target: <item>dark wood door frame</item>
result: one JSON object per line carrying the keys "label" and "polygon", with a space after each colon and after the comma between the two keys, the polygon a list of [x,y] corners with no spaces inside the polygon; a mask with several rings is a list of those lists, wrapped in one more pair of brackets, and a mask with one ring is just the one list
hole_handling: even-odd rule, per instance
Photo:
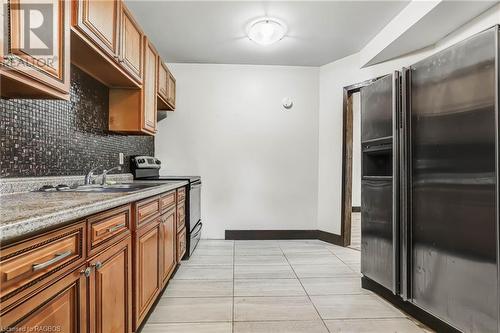
{"label": "dark wood door frame", "polygon": [[355,84],[347,86],[343,88],[343,110],[342,149],[342,166],[341,213],[341,237],[343,246],[349,246],[351,237],[351,224],[352,202],[352,163],[353,141],[353,121],[352,98],[353,94],[360,91],[362,87],[364,87],[379,79],[377,78],[368,80]]}

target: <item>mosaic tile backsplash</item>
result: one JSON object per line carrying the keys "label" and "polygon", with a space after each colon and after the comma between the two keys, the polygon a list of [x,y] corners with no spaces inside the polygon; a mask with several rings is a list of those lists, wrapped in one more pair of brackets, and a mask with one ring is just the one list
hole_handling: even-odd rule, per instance
{"label": "mosaic tile backsplash", "polygon": [[0,99],[0,177],[32,177],[65,175],[82,175],[95,166],[101,165],[105,168],[110,168],[118,164],[118,153],[123,152],[125,156],[125,165],[122,172],[130,172],[129,156],[142,154],[154,156],[154,137],[122,135],[108,131],[108,88],[92,78],[74,66],[71,66],[71,93],[70,101],[46,100]]}

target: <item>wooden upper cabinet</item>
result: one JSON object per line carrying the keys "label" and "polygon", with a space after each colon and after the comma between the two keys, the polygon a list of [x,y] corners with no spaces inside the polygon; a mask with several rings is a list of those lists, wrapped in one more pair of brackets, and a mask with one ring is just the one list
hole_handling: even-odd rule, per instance
{"label": "wooden upper cabinet", "polygon": [[143,54],[143,84],[141,90],[125,89],[110,89],[109,96],[109,129],[113,131],[132,134],[144,134],[153,135],[156,133],[157,119],[157,82],[156,78],[157,72],[157,53],[155,48],[146,37],[144,37],[142,50]]}
{"label": "wooden upper cabinet", "polygon": [[167,102],[171,105],[173,111],[175,109],[176,101],[176,80],[172,73],[169,70],[168,75],[169,73],[168,78],[167,84],[168,90]]}
{"label": "wooden upper cabinet", "polygon": [[143,60],[142,43],[144,35],[141,29],[134,19],[127,7],[123,4],[122,8],[121,23],[121,40],[119,60],[128,72],[137,80],[142,83],[143,75]]}
{"label": "wooden upper cabinet", "polygon": [[132,332],[132,250],[131,237],[129,236],[120,242],[106,250],[90,261],[89,265],[91,272],[89,279],[89,302],[90,306],[89,321],[89,331],[92,333],[127,333]]}
{"label": "wooden upper cabinet", "polygon": [[[2,45],[2,62],[4,66],[0,66],[1,90],[1,97],[40,98],[50,98],[69,99],[70,79],[70,30],[71,2],[56,0],[9,0],[6,8],[2,3],[2,11],[7,10],[3,15],[3,20],[10,20],[9,24],[4,24],[3,28],[8,29],[8,38],[0,40]],[[25,12],[33,12],[41,13],[40,17],[34,15],[30,16],[32,20],[39,20],[41,24],[37,31],[27,29],[38,22],[25,22]]]}
{"label": "wooden upper cabinet", "polygon": [[[159,56],[158,62],[159,63],[158,72],[158,83],[157,81],[158,89],[158,96],[161,101],[162,102],[166,104],[166,103],[168,96],[168,89],[167,85],[168,79],[168,69]],[[160,102],[159,100],[158,106],[160,109]]]}
{"label": "wooden upper cabinet", "polygon": [[159,57],[158,62],[158,109],[163,110],[169,110],[173,111],[175,108],[175,79],[164,62]]}
{"label": "wooden upper cabinet", "polygon": [[79,28],[94,44],[98,45],[101,49],[112,57],[118,57],[119,48],[119,26],[122,2],[114,0],[106,0],[102,1],[96,0],[79,0],[74,2],[74,10],[76,12],[73,18],[73,24]]}
{"label": "wooden upper cabinet", "polygon": [[142,32],[121,0],[72,0],[71,52],[71,62],[90,75],[110,88],[141,88],[142,80],[141,69],[142,39]]}
{"label": "wooden upper cabinet", "polygon": [[144,53],[145,62],[144,67],[144,73],[143,93],[144,99],[143,122],[143,129],[154,133],[156,132],[157,118],[157,98],[156,87],[157,63],[158,55],[153,45],[146,38],[144,45],[145,48]]}

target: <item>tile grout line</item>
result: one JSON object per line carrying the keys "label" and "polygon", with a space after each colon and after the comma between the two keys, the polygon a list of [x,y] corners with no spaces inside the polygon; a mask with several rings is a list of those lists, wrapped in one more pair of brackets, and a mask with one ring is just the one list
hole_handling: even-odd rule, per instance
{"label": "tile grout line", "polygon": [[[402,313],[405,316],[402,318],[406,318],[408,319],[412,317],[407,314],[407,313],[399,309],[388,302],[378,297],[374,297],[377,302],[386,306],[388,306]],[[332,251],[333,250],[327,249],[336,257],[352,271],[358,274],[358,273],[359,272],[354,271],[349,265],[336,254]],[[372,292],[369,293],[364,295],[374,296],[374,293]],[[362,273],[359,273],[361,276],[362,276]],[[352,250],[355,251],[357,250]]]}
{"label": "tile grout line", "polygon": [[[404,316],[371,317],[353,318],[349,317],[341,318],[322,318],[317,307],[312,300],[310,296],[330,296],[328,295],[310,295],[307,291],[288,258],[283,248],[279,247],[286,262],[286,265],[291,268],[295,277],[299,282],[309,300],[318,314],[327,332],[332,332],[326,324],[326,321],[363,320],[377,320],[400,319],[405,319],[413,323],[422,333],[429,333],[432,331],[426,331],[425,324],[421,328],[421,323],[398,308],[393,306],[383,299],[375,298],[380,303],[400,311]],[[153,326],[156,325],[180,323],[193,323],[197,324],[202,323],[231,323],[231,332],[235,333],[235,267],[237,266],[235,263],[236,253],[235,255],[236,242],[233,242],[232,247],[233,254],[232,264],[232,317],[231,321],[227,320],[205,321],[180,321],[149,323]],[[333,276],[330,278],[352,278],[359,277],[359,273],[356,272],[335,253],[325,246],[329,252],[339,259],[350,270],[357,274],[353,277]],[[229,282],[229,279],[186,279],[180,281],[200,281]],[[206,296],[178,297],[174,296],[168,298],[229,298],[229,296]],[[240,322],[289,322],[290,320],[243,320]],[[220,269],[222,265],[200,265],[209,268]],[[324,277],[310,277],[305,279],[326,278]],[[243,296],[246,297],[267,297],[269,296]],[[257,278],[249,278],[248,280],[261,280]],[[362,294],[353,294],[349,293],[344,295],[364,295]],[[312,265],[315,266],[331,266],[323,264],[324,265]],[[291,320],[299,322],[308,320]],[[297,297],[297,295],[290,295],[289,297]],[[278,297],[288,297],[286,296],[282,296],[277,295]],[[279,266],[287,267],[284,264]],[[227,267],[231,267],[230,265],[224,265]],[[286,279],[284,278],[274,278],[277,279]],[[276,297],[270,295],[269,297]]]}
{"label": "tile grout line", "polygon": [[352,271],[358,275],[358,274],[361,275],[363,274],[357,272],[353,269],[343,260],[336,254],[332,251],[329,248],[328,251],[332,254],[338,259]]}
{"label": "tile grout line", "polygon": [[320,314],[316,306],[313,302],[310,296],[305,288],[302,283],[302,282],[296,273],[295,270],[292,265],[289,261],[281,246],[280,245],[280,249],[281,249],[286,260],[289,264],[293,272],[304,291],[304,292],[311,303],[313,307],[317,313],[324,326],[329,333],[331,333],[329,329],[324,320]]}

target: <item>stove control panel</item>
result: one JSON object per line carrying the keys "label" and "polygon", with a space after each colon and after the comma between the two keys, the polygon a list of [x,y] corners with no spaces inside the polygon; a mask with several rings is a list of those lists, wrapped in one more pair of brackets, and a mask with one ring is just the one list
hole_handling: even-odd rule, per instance
{"label": "stove control panel", "polygon": [[158,159],[154,157],[148,156],[136,156],[132,158],[135,165],[135,167],[140,169],[145,168],[151,168],[160,169],[161,167],[161,161]]}

